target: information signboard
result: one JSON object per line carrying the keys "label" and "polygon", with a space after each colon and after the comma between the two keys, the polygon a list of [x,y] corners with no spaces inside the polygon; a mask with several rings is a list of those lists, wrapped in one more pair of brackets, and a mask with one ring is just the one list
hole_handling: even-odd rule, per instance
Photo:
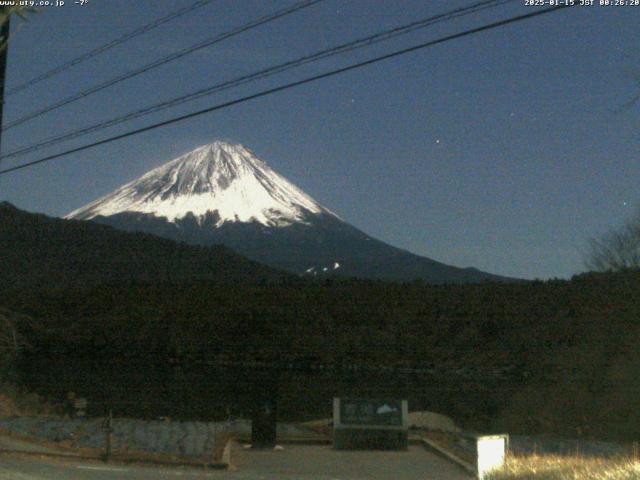
{"label": "information signboard", "polygon": [[405,450],[408,445],[408,404],[406,400],[388,399],[378,399],[334,398],[334,449],[388,449]]}
{"label": "information signboard", "polygon": [[357,399],[340,399],[340,423],[344,425],[364,425],[373,426],[377,425],[388,426],[403,426],[402,409],[402,402],[398,400],[379,400]]}

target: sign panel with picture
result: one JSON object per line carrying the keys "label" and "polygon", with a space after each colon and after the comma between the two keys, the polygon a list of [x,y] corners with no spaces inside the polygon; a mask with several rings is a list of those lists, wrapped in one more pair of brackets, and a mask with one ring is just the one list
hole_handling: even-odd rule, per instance
{"label": "sign panel with picture", "polygon": [[341,399],[340,418],[340,423],[344,425],[376,425],[403,426],[402,411],[402,402],[398,400],[379,400],[357,399]]}
{"label": "sign panel with picture", "polygon": [[333,441],[335,449],[383,449],[404,450],[408,449],[408,404],[406,400],[388,399],[334,398],[334,430]]}

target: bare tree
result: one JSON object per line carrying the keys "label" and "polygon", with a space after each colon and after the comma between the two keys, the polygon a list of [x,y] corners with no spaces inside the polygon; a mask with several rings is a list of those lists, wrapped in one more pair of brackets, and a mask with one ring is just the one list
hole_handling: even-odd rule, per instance
{"label": "bare tree", "polygon": [[633,217],[620,227],[609,232],[598,238],[592,238],[589,243],[589,248],[586,257],[586,265],[589,269],[599,271],[615,271],[640,268],[640,209]]}

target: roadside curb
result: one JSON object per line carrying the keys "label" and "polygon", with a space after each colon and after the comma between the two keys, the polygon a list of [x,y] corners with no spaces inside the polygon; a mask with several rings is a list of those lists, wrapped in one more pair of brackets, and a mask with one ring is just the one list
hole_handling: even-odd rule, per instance
{"label": "roadside curb", "polygon": [[[328,438],[316,438],[288,437],[283,438],[276,438],[276,444],[289,445],[332,445],[332,439]],[[236,437],[236,439],[239,443],[250,444],[252,440],[247,436]]]}
{"label": "roadside curb", "polygon": [[[104,464],[137,464],[163,466],[200,468],[204,469],[225,470],[229,468],[229,462],[225,461],[217,462],[200,462],[193,460],[166,460],[143,458],[132,456],[125,456],[113,455],[108,463],[104,463],[102,455],[83,455],[73,454],[41,452],[33,452],[17,450],[0,449],[0,455],[9,455],[52,458],[63,460],[74,460],[95,461]],[[230,452],[227,456],[230,460]]]}
{"label": "roadside curb", "polygon": [[32,449],[8,448],[0,448],[0,455],[9,455],[74,460],[95,461],[103,463],[124,464],[140,464],[164,466],[201,468],[206,469],[225,470],[229,468],[231,457],[231,444],[234,438],[230,437],[225,440],[224,446],[220,451],[219,455],[215,455],[210,461],[203,459],[175,456],[167,456],[163,458],[152,454],[141,452],[113,452],[108,462],[104,462],[104,451],[96,449],[75,449],[71,447],[54,445],[50,442],[45,442],[23,435],[4,435],[10,438],[14,438],[35,448]]}
{"label": "roadside curb", "polygon": [[19,448],[12,448],[0,447],[0,451],[30,451],[41,453],[50,453],[54,455],[78,455],[77,449],[67,444],[60,444],[37,437],[15,432],[0,428],[0,443],[3,438],[13,442],[23,443],[28,445],[27,449],[23,450]]}
{"label": "roadside curb", "polygon": [[478,475],[475,466],[468,462],[460,458],[435,442],[427,438],[421,437],[420,440],[423,445],[436,451],[440,454],[444,456],[451,461],[464,469],[476,479]]}

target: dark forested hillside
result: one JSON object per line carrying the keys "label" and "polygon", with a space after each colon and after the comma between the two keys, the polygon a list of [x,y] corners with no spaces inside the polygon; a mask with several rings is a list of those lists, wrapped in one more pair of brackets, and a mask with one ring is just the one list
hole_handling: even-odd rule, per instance
{"label": "dark forested hillside", "polygon": [[2,270],[0,277],[0,288],[86,287],[109,283],[152,282],[166,282],[175,283],[197,280],[252,283],[283,279],[288,275],[248,260],[221,246],[207,247],[189,246],[142,233],[123,233],[112,228],[92,223],[57,219],[23,212],[7,203],[0,203],[0,263]]}
{"label": "dark forested hillside", "polygon": [[[276,281],[241,281],[250,278],[277,279],[278,274],[224,251],[188,247],[141,235],[128,236],[96,225],[62,222],[69,239],[84,238],[82,259],[55,251],[71,252],[65,242],[54,239],[46,252],[36,251],[37,239],[52,237],[51,219],[34,216],[14,224],[24,232],[4,235],[0,253],[12,265],[2,272],[2,282],[15,288],[0,290],[0,307],[33,319],[18,326],[27,346],[21,350],[16,372],[26,386],[54,398],[64,398],[68,390],[89,397],[93,414],[108,406],[121,415],[213,418],[231,410],[245,415],[266,381],[279,383],[280,415],[289,419],[330,415],[330,398],[337,394],[408,397],[412,409],[424,408],[447,413],[471,428],[505,430],[511,433],[555,433],[629,439],[640,435],[640,416],[634,411],[640,397],[640,271],[588,274],[566,281],[531,282],[518,284],[438,285],[331,279],[314,283],[282,277]],[[29,261],[7,251],[17,237],[29,247]],[[236,266],[244,266],[245,276],[238,276]],[[101,277],[99,267],[115,273]],[[118,276],[124,267],[135,274]],[[68,276],[77,274],[84,282],[73,281]],[[147,242],[144,248],[136,247],[138,241]]]}
{"label": "dark forested hillside", "polygon": [[281,414],[297,418],[327,413],[330,396],[342,392],[372,395],[393,394],[410,398],[413,408],[428,408],[447,413],[471,427],[504,429],[510,432],[550,432],[629,438],[640,432],[640,418],[633,420],[633,402],[640,401],[638,335],[640,272],[579,277],[571,281],[535,282],[525,285],[431,286],[347,281],[322,284],[245,286],[202,283],[112,286],[79,291],[0,294],[0,304],[41,320],[39,325],[23,333],[32,347],[22,357],[21,367],[25,380],[38,391],[62,397],[67,390],[82,392],[99,404],[113,402],[122,414],[207,417],[250,399],[257,370],[270,377],[280,374]]}
{"label": "dark forested hillside", "polygon": [[199,219],[191,215],[173,222],[150,215],[128,212],[107,217],[99,216],[91,220],[125,231],[145,232],[194,245],[225,245],[245,256],[261,263],[297,274],[316,275],[323,277],[354,277],[398,282],[418,280],[433,284],[453,284],[479,283],[490,281],[515,282],[520,280],[487,273],[474,268],[458,268],[394,247],[372,237],[331,215],[309,215],[303,223],[295,223],[284,228],[277,227],[269,228],[259,223],[228,222],[217,227],[218,218],[214,215]]}

